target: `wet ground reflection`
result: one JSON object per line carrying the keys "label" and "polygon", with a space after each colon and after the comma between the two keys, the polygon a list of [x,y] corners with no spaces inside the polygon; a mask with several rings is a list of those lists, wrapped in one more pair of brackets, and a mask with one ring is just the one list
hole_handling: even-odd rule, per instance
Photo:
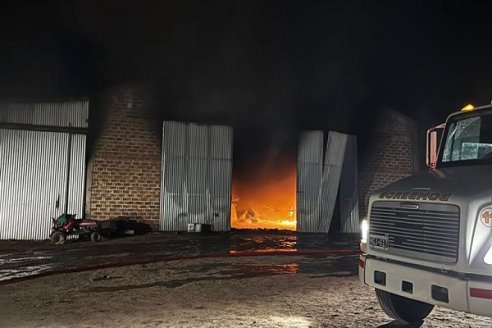
{"label": "wet ground reflection", "polygon": [[[122,291],[130,289],[138,289],[156,287],[176,288],[188,284],[193,283],[228,280],[237,280],[277,275],[302,274],[309,274],[311,278],[320,278],[330,276],[352,276],[357,274],[357,265],[358,255],[341,256],[332,255],[324,256],[319,255],[313,256],[302,256],[284,257],[281,259],[268,257],[259,259],[253,258],[237,262],[229,260],[218,260],[212,263],[198,264],[190,261],[189,264],[179,266],[167,269],[173,273],[166,277],[161,281],[157,281],[141,284],[121,284],[117,286],[99,286],[88,289],[88,292],[100,293]],[[104,277],[100,280],[111,279],[117,279],[117,277]],[[152,269],[142,268],[151,273]]]}
{"label": "wet ground reflection", "polygon": [[[199,234],[171,234],[159,233],[142,236],[103,241],[99,243],[82,242],[74,241],[56,247],[46,242],[40,243],[0,242],[0,279],[2,281],[23,277],[61,271],[75,271],[85,268],[150,262],[182,257],[188,257],[214,255],[245,255],[253,253],[289,252],[318,251],[339,249],[358,250],[358,235],[301,234],[290,232],[276,232],[249,231],[243,232]],[[259,267],[255,268],[255,272],[281,271],[287,273],[292,273],[302,271],[302,266],[309,268],[308,262],[295,265],[275,268]]]}

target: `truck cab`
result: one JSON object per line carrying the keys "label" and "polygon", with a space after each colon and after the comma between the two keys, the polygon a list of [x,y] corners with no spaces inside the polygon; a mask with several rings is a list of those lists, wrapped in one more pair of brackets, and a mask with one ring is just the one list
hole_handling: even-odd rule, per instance
{"label": "truck cab", "polygon": [[375,288],[377,298],[382,308],[390,317],[402,322],[421,322],[431,311],[435,305],[476,314],[492,316],[492,105],[475,108],[467,106],[461,111],[450,115],[444,123],[427,132],[427,169],[389,185],[370,196],[367,217],[362,221],[361,253],[359,263],[359,277],[362,283]]}

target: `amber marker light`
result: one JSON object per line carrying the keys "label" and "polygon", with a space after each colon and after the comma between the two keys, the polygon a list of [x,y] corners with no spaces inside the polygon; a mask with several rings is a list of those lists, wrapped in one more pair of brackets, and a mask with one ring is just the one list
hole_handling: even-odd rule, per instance
{"label": "amber marker light", "polygon": [[476,108],[471,104],[468,104],[462,108],[461,109],[462,112],[465,112],[472,111]]}

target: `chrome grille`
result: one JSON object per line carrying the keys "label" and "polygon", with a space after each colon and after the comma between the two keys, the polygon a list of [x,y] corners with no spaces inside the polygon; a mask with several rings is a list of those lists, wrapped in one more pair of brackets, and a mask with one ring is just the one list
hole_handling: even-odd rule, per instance
{"label": "chrome grille", "polygon": [[370,216],[370,237],[385,239],[384,249],[378,249],[388,253],[435,261],[450,263],[456,262],[458,254],[460,216],[458,207],[454,205],[426,203],[396,202],[377,201],[373,203]]}

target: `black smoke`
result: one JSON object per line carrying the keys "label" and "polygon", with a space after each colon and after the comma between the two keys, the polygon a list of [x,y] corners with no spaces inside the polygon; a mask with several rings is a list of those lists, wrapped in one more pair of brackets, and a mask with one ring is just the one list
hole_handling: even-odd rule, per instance
{"label": "black smoke", "polygon": [[12,1],[3,3],[0,13],[0,99],[6,100],[48,99],[87,96],[93,98],[111,86],[132,83],[150,85],[157,100],[155,118],[172,119],[232,125],[235,129],[236,163],[256,163],[268,158],[294,157],[299,131],[311,129],[334,130],[357,134],[362,144],[367,140],[379,109],[393,108],[413,117],[425,126],[438,123],[449,113],[469,102],[488,103],[492,97],[490,85],[492,80],[491,4],[486,1],[159,1],[101,1],[80,0],[76,1]]}

